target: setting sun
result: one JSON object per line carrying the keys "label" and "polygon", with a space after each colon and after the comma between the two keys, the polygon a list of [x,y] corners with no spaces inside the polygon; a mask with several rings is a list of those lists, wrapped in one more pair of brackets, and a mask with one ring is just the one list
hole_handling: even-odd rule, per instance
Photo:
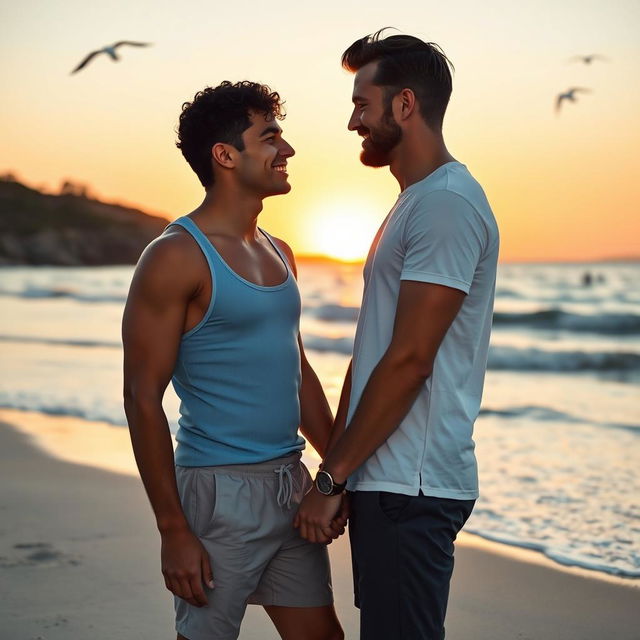
{"label": "setting sun", "polygon": [[374,236],[380,223],[379,214],[364,209],[361,203],[347,202],[332,202],[320,206],[316,209],[314,217],[310,215],[309,232],[319,253],[331,258],[344,261],[359,261],[365,259]]}

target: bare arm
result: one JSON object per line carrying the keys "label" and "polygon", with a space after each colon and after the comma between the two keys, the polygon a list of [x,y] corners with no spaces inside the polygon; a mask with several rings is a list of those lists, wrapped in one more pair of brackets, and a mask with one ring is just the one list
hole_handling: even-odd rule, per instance
{"label": "bare arm", "polygon": [[181,507],[175,478],[173,448],[167,420],[162,407],[162,397],[170,380],[177,356],[188,303],[197,288],[197,278],[192,275],[195,271],[185,255],[184,247],[185,239],[166,234],[146,249],[136,269],[124,313],[122,331],[124,350],[124,402],[135,458],[162,537],[162,564],[167,588],[197,607],[207,603],[201,581],[211,582],[211,574],[206,553],[190,529]]}
{"label": "bare arm", "polygon": [[[299,394],[301,413],[301,431],[321,457],[325,457],[333,421],[333,417],[323,389],[317,376],[306,357],[301,337],[298,337],[301,360],[301,385]],[[290,247],[281,240],[274,238],[281,250],[285,253],[294,274],[297,278],[297,270],[293,253]]]}
{"label": "bare arm", "polygon": [[330,436],[333,417],[327,400],[317,375],[306,358],[301,338],[298,336],[301,356],[301,367],[302,377],[300,391],[301,423],[301,431],[322,458],[326,455],[328,441]]}
{"label": "bare arm", "polygon": [[[462,305],[465,295],[462,291],[439,285],[403,280],[400,289],[393,333],[390,345],[369,378],[348,428],[337,438],[323,464],[323,468],[331,474],[336,482],[342,482],[370,456],[393,433],[409,410],[426,380],[431,375],[437,351],[446,333]],[[340,506],[339,497],[328,498],[313,490],[306,497],[298,513],[302,535],[313,541],[325,543],[330,536],[330,523]],[[417,317],[428,321],[416,322]]]}
{"label": "bare arm", "polygon": [[[350,361],[343,384],[336,416],[327,448],[327,454],[323,457],[325,458],[338,441],[345,431],[350,399],[352,374],[352,362]],[[347,493],[343,492],[339,509],[330,524],[331,530],[331,538],[335,538],[344,533],[347,522],[350,516],[350,499]],[[296,516],[294,526],[300,526],[300,519]]]}
{"label": "bare arm", "polygon": [[327,454],[331,451],[345,431],[351,391],[352,367],[352,361],[350,361],[345,377],[341,393],[338,407],[333,427],[327,448]]}

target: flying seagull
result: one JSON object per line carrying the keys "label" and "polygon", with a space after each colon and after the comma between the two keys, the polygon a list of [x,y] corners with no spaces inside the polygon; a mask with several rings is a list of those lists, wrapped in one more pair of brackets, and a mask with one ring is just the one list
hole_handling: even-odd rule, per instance
{"label": "flying seagull", "polygon": [[94,51],[87,55],[82,61],[70,74],[74,74],[82,69],[96,56],[102,53],[109,55],[113,61],[117,61],[120,59],[116,53],[117,48],[124,45],[128,45],[138,47],[143,47],[150,46],[151,43],[136,42],[130,41],[120,41],[113,44]]}
{"label": "flying seagull", "polygon": [[558,94],[556,101],[556,112],[559,112],[563,101],[568,100],[572,102],[576,101],[575,92],[589,92],[592,90],[585,88],[575,87],[567,90],[566,92]]}
{"label": "flying seagull", "polygon": [[581,62],[585,64],[589,65],[595,60],[600,60],[606,62],[609,60],[606,57],[599,54],[591,54],[587,55],[580,55],[574,56],[568,60],[571,62]]}

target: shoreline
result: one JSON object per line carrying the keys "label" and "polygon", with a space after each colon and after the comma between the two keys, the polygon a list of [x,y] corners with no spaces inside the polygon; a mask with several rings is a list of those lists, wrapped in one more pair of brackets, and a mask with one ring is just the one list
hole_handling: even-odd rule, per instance
{"label": "shoreline", "polygon": [[[0,423],[5,423],[29,438],[32,445],[54,459],[133,477],[139,479],[138,473],[130,442],[127,428],[104,422],[92,421],[71,416],[56,416],[39,412],[0,408]],[[456,544],[496,555],[515,561],[534,565],[572,575],[640,590],[639,578],[620,576],[574,565],[563,565],[546,556],[542,552],[515,545],[506,544],[488,539],[479,534],[462,531],[459,535]],[[313,475],[320,461],[314,450],[306,450],[303,454],[303,460]]]}

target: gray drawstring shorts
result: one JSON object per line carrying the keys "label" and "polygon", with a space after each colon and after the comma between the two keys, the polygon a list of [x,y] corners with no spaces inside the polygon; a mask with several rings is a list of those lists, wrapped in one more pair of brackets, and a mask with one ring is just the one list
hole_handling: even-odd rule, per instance
{"label": "gray drawstring shorts", "polygon": [[190,640],[231,640],[237,638],[247,604],[273,605],[291,607],[318,607],[333,604],[333,598],[327,549],[325,545],[310,543],[302,538],[292,524],[300,502],[312,483],[309,472],[301,461],[301,454],[297,452],[289,456],[257,464],[208,467],[176,467],[176,477],[183,510],[191,528],[209,552],[215,589],[204,588],[209,604],[200,609],[175,596],[176,630]]}

